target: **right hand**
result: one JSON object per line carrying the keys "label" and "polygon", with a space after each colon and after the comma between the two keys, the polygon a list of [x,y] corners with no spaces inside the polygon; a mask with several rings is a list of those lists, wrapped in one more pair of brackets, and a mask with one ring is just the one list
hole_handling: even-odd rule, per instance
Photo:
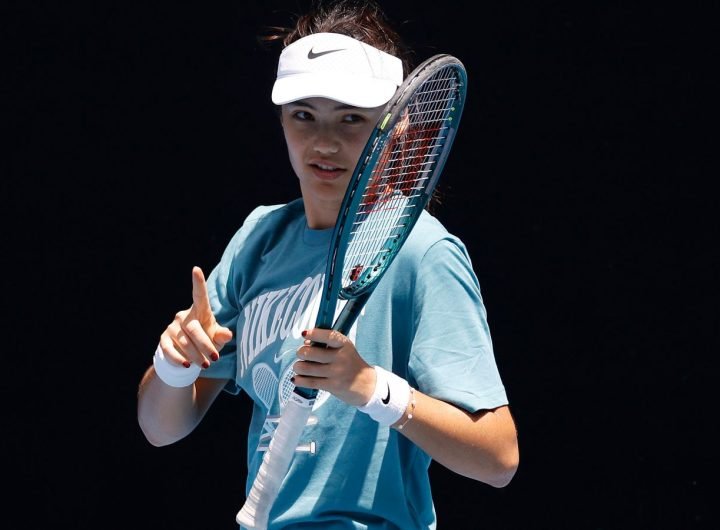
{"label": "right hand", "polygon": [[232,331],[218,324],[211,309],[205,278],[202,270],[197,266],[192,269],[193,291],[192,289],[193,304],[189,309],[178,312],[173,321],[162,334],[159,343],[167,360],[189,367],[192,362],[204,368],[209,367],[211,361],[216,361],[219,357],[219,351],[232,337]]}

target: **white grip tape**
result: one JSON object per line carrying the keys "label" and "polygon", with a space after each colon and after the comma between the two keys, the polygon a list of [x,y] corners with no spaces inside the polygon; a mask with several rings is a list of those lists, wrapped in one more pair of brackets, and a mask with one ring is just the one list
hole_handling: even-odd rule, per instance
{"label": "white grip tape", "polygon": [[359,406],[358,410],[367,414],[380,424],[384,426],[389,426],[394,424],[404,415],[410,400],[410,386],[406,380],[378,366],[374,366],[376,374],[376,384],[374,392],[368,403],[363,406]]}
{"label": "white grip tape", "polygon": [[159,344],[153,358],[153,363],[155,371],[159,378],[169,386],[181,388],[192,385],[197,379],[201,371],[201,367],[193,363],[187,369],[183,366],[172,364],[166,359]]}
{"label": "white grip tape", "polygon": [[268,523],[270,511],[278,493],[280,487],[288,471],[304,428],[310,416],[315,399],[306,399],[293,392],[284,409],[250,491],[241,510],[237,513],[236,522],[244,528],[255,530],[266,530]]}

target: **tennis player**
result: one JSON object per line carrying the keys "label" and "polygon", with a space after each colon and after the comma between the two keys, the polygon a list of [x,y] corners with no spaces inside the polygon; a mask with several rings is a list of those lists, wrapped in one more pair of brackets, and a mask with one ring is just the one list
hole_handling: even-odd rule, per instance
{"label": "tennis player", "polygon": [[[152,362],[141,381],[138,394],[138,422],[149,443],[159,447],[171,444],[191,434],[221,392],[248,396],[254,402],[248,437],[246,492],[250,489],[293,386],[319,389],[312,416],[270,516],[270,529],[375,529],[428,530],[438,525],[428,471],[432,459],[459,474],[499,488],[509,484],[520,462],[516,430],[494,352],[479,283],[463,242],[426,211],[348,334],[313,328],[333,228],[349,179],[378,117],[409,69],[406,48],[378,5],[370,1],[337,1],[320,5],[297,19],[294,27],[273,35],[284,44],[271,97],[278,106],[290,164],[299,183],[300,197],[290,203],[257,207],[243,222],[207,279],[199,268],[192,269],[192,307],[179,311],[161,335]],[[224,463],[211,463],[216,472]]]}

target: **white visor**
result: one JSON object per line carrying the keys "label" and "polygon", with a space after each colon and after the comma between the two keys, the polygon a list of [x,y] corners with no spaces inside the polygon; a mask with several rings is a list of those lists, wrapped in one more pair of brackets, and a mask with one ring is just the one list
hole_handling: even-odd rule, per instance
{"label": "white visor", "polygon": [[316,33],[300,39],[287,46],[280,55],[276,80],[272,92],[272,102],[279,105],[306,98],[317,97],[328,98],[342,103],[358,107],[371,108],[383,105],[389,101],[403,80],[403,67],[400,59],[348,36],[332,33]]}

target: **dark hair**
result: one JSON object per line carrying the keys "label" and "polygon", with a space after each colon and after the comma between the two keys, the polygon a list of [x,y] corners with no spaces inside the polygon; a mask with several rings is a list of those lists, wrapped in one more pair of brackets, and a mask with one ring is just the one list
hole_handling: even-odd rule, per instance
{"label": "dark hair", "polygon": [[412,66],[411,53],[378,4],[371,0],[315,0],[308,12],[297,17],[293,28],[275,27],[267,28],[266,33],[259,38],[263,41],[268,42],[281,41],[285,47],[298,39],[317,33],[336,33],[349,36],[401,59],[403,63],[404,75],[408,74]]}

